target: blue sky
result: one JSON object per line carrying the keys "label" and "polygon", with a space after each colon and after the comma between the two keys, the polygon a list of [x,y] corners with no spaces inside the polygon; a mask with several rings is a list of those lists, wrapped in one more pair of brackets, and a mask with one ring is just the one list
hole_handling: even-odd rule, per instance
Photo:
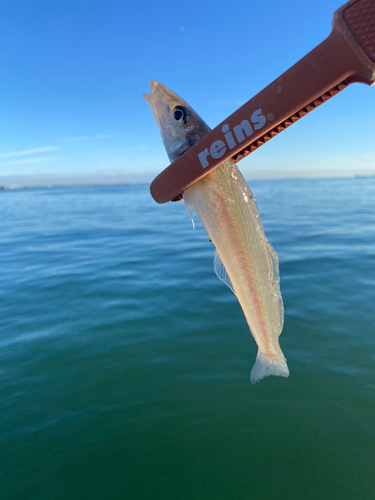
{"label": "blue sky", "polygon": [[[157,79],[183,97],[211,127],[215,126],[296,62],[330,34],[332,14],[344,2],[333,0],[287,0],[214,2],[198,1],[128,2],[116,0],[82,1],[78,0],[28,1],[0,1],[0,99],[1,103],[0,176],[31,176],[98,177],[121,176],[125,179],[149,180],[169,164],[151,110],[141,94],[148,91],[150,79]],[[238,164],[247,178],[310,177],[364,174],[375,174],[375,149],[374,132],[375,89],[355,83]]]}

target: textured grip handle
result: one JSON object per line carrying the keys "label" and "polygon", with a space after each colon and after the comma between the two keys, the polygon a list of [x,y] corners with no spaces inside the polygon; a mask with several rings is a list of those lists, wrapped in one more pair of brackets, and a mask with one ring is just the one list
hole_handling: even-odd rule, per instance
{"label": "textured grip handle", "polygon": [[368,58],[375,63],[375,0],[358,0],[344,9],[343,14],[343,18],[350,32]]}
{"label": "textured grip handle", "polygon": [[372,79],[375,78],[375,0],[351,0],[335,12],[334,17],[334,27],[338,28],[342,35],[356,52],[358,56],[362,56],[363,59],[367,59],[367,67],[372,69]]}

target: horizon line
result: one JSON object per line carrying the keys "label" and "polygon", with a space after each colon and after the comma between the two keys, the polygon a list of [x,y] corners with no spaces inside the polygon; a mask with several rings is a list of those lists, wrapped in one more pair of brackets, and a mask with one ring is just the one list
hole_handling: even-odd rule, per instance
{"label": "horizon line", "polygon": [[[3,181],[7,177],[0,176],[0,191],[10,189],[46,188],[59,187],[84,187],[128,185],[150,185],[150,181],[132,180],[122,180],[114,181],[109,179],[105,180],[105,176],[101,179],[90,180],[86,178],[81,179],[77,178],[75,183],[71,178],[68,180],[61,177],[60,183],[57,179],[41,182],[40,176],[35,176],[34,181],[38,180],[38,183],[22,182],[18,184],[9,181],[11,177],[18,177],[16,176],[8,176],[8,183]],[[285,177],[263,178],[251,179],[245,178],[246,182],[285,181],[296,180],[327,180],[344,179],[367,178],[375,177],[375,173],[373,174],[356,174],[337,176],[313,177]],[[30,176],[28,181],[32,180]]]}

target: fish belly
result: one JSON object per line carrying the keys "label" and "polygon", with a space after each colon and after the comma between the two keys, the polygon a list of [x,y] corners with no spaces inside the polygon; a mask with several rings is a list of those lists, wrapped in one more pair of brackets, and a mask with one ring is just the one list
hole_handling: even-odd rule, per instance
{"label": "fish belly", "polygon": [[229,160],[209,174],[189,187],[185,192],[188,199],[193,205],[216,249],[230,279],[231,283],[259,349],[256,363],[252,371],[251,380],[254,382],[268,375],[289,376],[285,358],[279,346],[279,338],[283,325],[283,307],[279,285],[278,258],[265,236],[255,200],[246,182],[233,161]]}

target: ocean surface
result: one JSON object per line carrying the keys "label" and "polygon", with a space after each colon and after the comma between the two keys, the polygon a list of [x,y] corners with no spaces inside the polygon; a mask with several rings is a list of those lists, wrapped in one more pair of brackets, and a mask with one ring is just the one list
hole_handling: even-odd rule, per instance
{"label": "ocean surface", "polygon": [[290,379],[270,377],[253,386],[248,377],[258,351],[235,296],[213,273],[213,246],[200,222],[194,231],[182,203],[155,204],[146,186],[78,187],[0,191],[0,500],[92,500],[96,499],[157,500],[317,500],[375,499],[375,178],[356,179],[259,181],[250,183],[268,239],[279,255],[282,294],[285,308],[285,325],[280,340],[290,368]]}

